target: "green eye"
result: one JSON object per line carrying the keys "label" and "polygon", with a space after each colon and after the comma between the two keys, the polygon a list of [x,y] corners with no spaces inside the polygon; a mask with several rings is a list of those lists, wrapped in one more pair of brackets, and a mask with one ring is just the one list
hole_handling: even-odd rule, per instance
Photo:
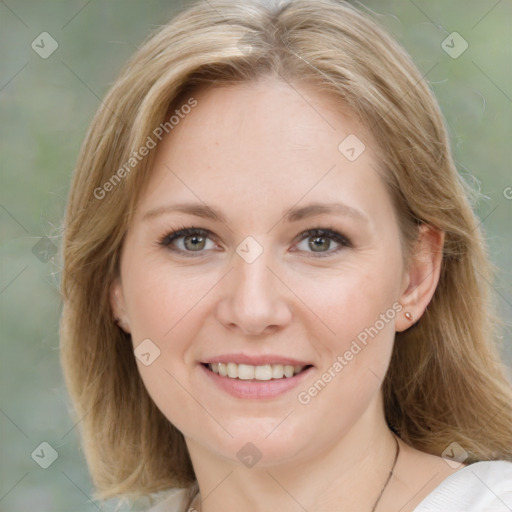
{"label": "green eye", "polygon": [[174,251],[181,252],[201,252],[206,248],[210,233],[206,230],[199,228],[184,228],[177,231],[174,231],[168,234],[160,241],[160,245],[168,248]]}
{"label": "green eye", "polygon": [[[350,241],[344,236],[337,232],[330,229],[324,229],[319,228],[315,229],[312,229],[302,233],[300,243],[307,241],[307,247],[298,249],[318,254],[322,256],[325,255],[329,255],[337,252],[344,247],[351,247]],[[338,244],[338,247],[332,250],[329,250],[333,243]]]}
{"label": "green eye", "polygon": [[[206,229],[191,227],[182,227],[184,228],[166,234],[160,241],[159,245],[181,254],[188,255],[195,253],[200,254],[215,247],[215,243],[212,240],[212,233]],[[316,255],[320,257],[328,256],[338,252],[345,247],[351,247],[352,245],[349,239],[334,230],[330,229],[316,228],[318,229],[310,229],[301,233],[298,245],[299,251]],[[333,244],[338,245],[333,249],[331,248]],[[305,244],[301,248],[300,244]]]}

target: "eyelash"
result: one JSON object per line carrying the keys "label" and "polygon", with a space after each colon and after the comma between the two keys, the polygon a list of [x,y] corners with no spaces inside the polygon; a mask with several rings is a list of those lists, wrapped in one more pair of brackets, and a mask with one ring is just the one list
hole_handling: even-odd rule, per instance
{"label": "eyelash", "polygon": [[[308,228],[299,235],[298,243],[308,238],[317,237],[324,237],[334,241],[339,244],[339,247],[325,252],[310,252],[317,257],[326,257],[338,252],[344,248],[349,248],[353,246],[350,240],[336,231],[330,226],[325,228]],[[162,237],[158,242],[158,246],[166,248],[172,251],[186,255],[186,257],[197,257],[192,253],[197,252],[199,256],[205,251],[184,251],[181,249],[172,248],[172,243],[180,238],[195,235],[211,238],[212,233],[208,230],[191,226],[183,226],[177,230],[172,230]]]}

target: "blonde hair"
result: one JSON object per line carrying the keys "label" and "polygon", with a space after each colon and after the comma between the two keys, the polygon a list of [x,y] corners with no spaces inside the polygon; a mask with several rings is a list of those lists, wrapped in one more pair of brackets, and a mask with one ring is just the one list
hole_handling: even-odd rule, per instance
{"label": "blonde hair", "polygon": [[82,437],[86,458],[99,497],[127,496],[138,497],[169,488],[190,486],[196,479],[182,434],[165,418],[150,398],[138,373],[130,338],[113,321],[108,292],[118,272],[121,246],[141,192],[150,174],[154,151],[143,158],[130,161],[136,151],[155,137],[155,129],[198,88],[228,85],[272,76],[291,83],[307,79],[324,91],[336,94],[341,104],[362,122],[377,143],[381,165],[398,214],[404,247],[411,248],[422,222],[446,232],[440,281],[427,311],[413,328],[397,334],[389,370],[383,385],[386,420],[404,441],[421,450],[438,455],[453,442],[458,442],[470,455],[466,462],[512,458],[512,393],[497,351],[489,290],[491,276],[478,221],[471,208],[468,190],[456,171],[442,117],[432,93],[404,50],[368,15],[340,0],[295,0],[272,6],[246,1],[213,0],[191,6],[150,37],[125,66],[93,120],[80,152],[71,187],[64,225],[63,250],[61,341],[62,365]]}

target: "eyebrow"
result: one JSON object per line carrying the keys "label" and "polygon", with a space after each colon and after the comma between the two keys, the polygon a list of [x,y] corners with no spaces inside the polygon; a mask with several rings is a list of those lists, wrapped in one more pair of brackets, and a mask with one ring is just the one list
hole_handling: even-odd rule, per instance
{"label": "eyebrow", "polygon": [[[305,218],[325,214],[333,214],[350,217],[359,222],[367,223],[368,219],[367,215],[357,209],[342,203],[320,203],[316,202],[300,207],[295,207],[284,211],[281,216],[286,222],[290,223],[299,221]],[[155,208],[147,212],[143,215],[142,220],[146,221],[161,215],[176,212],[183,213],[223,223],[226,223],[226,218],[221,211],[205,204],[197,203],[179,203]]]}

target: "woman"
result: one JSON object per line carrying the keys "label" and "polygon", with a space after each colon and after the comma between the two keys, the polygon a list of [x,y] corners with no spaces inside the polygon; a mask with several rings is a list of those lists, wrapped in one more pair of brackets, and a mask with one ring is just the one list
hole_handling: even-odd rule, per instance
{"label": "woman", "polygon": [[432,93],[404,51],[366,15],[341,0],[294,0],[276,5],[221,0],[193,5],[149,38],[125,67],[94,119],[80,154],[69,197],[63,248],[62,361],[98,497],[139,497],[174,488],[152,511],[283,510],[334,510],[367,511],[500,510],[512,507],[512,393],[493,341],[493,324],[488,306],[489,272],[481,234],[453,162],[441,114]]}

